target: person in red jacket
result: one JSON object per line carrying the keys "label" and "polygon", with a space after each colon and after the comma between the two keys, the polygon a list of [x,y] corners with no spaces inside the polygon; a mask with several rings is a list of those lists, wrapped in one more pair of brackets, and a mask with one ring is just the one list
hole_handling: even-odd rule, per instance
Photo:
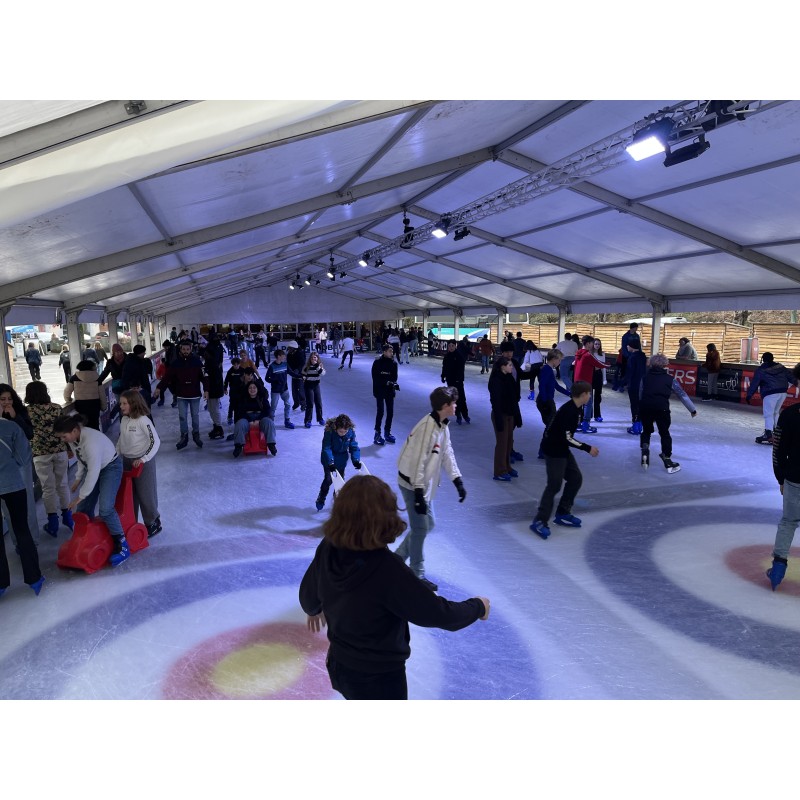
{"label": "person in red jacket", "polygon": [[[594,337],[585,335],[582,339],[582,347],[576,352],[574,364],[574,380],[588,383],[592,387],[594,370],[605,368],[606,363],[595,354],[593,349]],[[579,430],[584,433],[596,433],[597,429],[589,424],[592,417],[593,402],[591,391],[589,398],[583,409],[583,420],[580,425]]]}

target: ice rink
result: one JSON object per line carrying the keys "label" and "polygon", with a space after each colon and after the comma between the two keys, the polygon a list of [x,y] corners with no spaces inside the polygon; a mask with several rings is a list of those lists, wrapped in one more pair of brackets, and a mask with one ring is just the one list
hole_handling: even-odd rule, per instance
{"label": "ice rink", "polygon": [[[528,530],[544,484],[545,466],[536,456],[543,423],[523,384],[523,427],[515,433],[515,449],[524,454],[517,479],[508,484],[492,481],[493,436],[485,376],[469,364],[466,387],[472,425],[451,426],[452,441],[468,495],[463,505],[445,477],[435,500],[436,528],[426,541],[426,569],[442,596],[457,600],[483,594],[493,601],[490,619],[457,633],[413,627],[408,689],[411,699],[798,699],[800,691],[800,548],[794,548],[786,579],[774,594],[765,576],[782,502],[771,468],[771,448],[753,444],[763,427],[760,409],[701,402],[693,420],[675,397],[672,403],[674,456],[683,469],[670,476],[657,461],[646,473],[639,466],[638,438],[625,433],[630,421],[627,397],[605,388],[598,434],[577,436],[600,447],[599,458],[575,453],[585,479],[573,512],[584,520],[580,530],[554,526],[547,542]],[[13,584],[0,601],[0,699],[334,699],[324,666],[326,636],[308,633],[297,599],[297,587],[318,543],[329,507],[317,513],[314,504],[322,473],[319,458],[322,428],[303,429],[301,411],[294,412],[295,431],[278,426],[278,456],[232,456],[232,442],[208,440],[210,417],[201,410],[202,447],[176,451],[178,412],[167,404],[153,413],[163,443],[157,458],[162,533],[120,568],[90,575],[56,568],[56,553],[70,532],[64,527],[55,541],[40,530],[40,558],[47,581],[38,599],[22,582],[20,565],[6,536]],[[427,396],[439,382],[441,361],[421,356],[400,367],[393,431],[399,442],[381,447],[372,443],[374,412],[370,374],[374,354],[357,354],[351,371],[327,356],[322,388],[325,416],[348,413],[353,419],[368,469],[396,488],[396,459],[406,434],[429,409]],[[52,394],[59,401],[62,382]]]}

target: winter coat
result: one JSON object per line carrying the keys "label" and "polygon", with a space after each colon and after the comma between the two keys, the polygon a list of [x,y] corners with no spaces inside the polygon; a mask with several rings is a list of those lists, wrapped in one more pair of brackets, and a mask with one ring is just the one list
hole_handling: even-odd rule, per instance
{"label": "winter coat", "polygon": [[670,406],[670,397],[673,392],[677,394],[682,403],[691,413],[695,413],[695,407],[679,382],[663,368],[657,367],[651,367],[646,373],[642,382],[642,391],[640,401],[640,408],[661,411],[668,411]]}
{"label": "winter coat", "polygon": [[522,427],[522,420],[519,405],[519,397],[517,383],[512,375],[493,370],[489,379],[488,386],[494,423],[497,431],[502,431],[504,426],[504,417],[513,417],[515,427]]}
{"label": "winter coat", "polygon": [[333,463],[338,470],[343,471],[350,457],[354,463],[361,460],[360,448],[353,428],[349,428],[343,437],[338,435],[333,422],[329,421],[326,425],[322,440],[321,463],[325,467]]}
{"label": "winter coat", "polygon": [[397,362],[392,359],[381,356],[374,360],[371,371],[373,386],[373,396],[376,398],[392,398],[396,395],[394,386],[397,382],[398,372],[398,367]]}
{"label": "winter coat", "polygon": [[34,347],[32,348],[28,347],[25,351],[25,358],[26,362],[30,365],[32,364],[41,365],[42,361],[41,355],[38,349]]}
{"label": "winter coat", "polygon": [[574,370],[574,381],[584,381],[592,384],[595,369],[601,369],[605,367],[605,362],[596,357],[589,351],[584,348],[580,348],[575,355]]}
{"label": "winter coat", "polygon": [[203,370],[202,360],[197,355],[191,354],[186,358],[180,356],[168,366],[165,376],[157,385],[160,393],[168,388],[176,398],[192,399],[201,397],[206,387],[206,380]]}
{"label": "winter coat", "polygon": [[763,364],[757,368],[751,381],[746,396],[749,401],[757,390],[762,398],[774,394],[787,392],[790,384],[795,386],[796,382],[793,372],[778,362],[773,362],[768,365]]}
{"label": "winter coat", "polygon": [[465,360],[461,352],[456,351],[446,353],[443,357],[441,375],[442,381],[451,386],[457,383],[463,383],[465,375]]}
{"label": "winter coat", "polygon": [[679,348],[676,354],[676,359],[689,360],[698,360],[698,356],[696,350],[690,342],[688,342]]}
{"label": "winter coat", "polygon": [[447,420],[439,421],[437,412],[432,412],[417,423],[408,436],[401,450],[398,462],[399,485],[409,490],[423,489],[427,500],[432,500],[438,485],[441,469],[445,470],[452,481],[461,476],[451,445]]}
{"label": "winter coat", "polygon": [[107,406],[107,399],[106,390],[100,385],[98,375],[95,370],[79,370],[70,378],[64,390],[63,394],[65,401],[70,402],[73,398],[73,393],[75,401],[94,401],[99,400],[101,410],[105,410]]}
{"label": "winter coat", "polygon": [[715,350],[713,351],[708,351],[705,360],[705,367],[708,374],[715,374],[721,372],[721,359],[719,351]]}

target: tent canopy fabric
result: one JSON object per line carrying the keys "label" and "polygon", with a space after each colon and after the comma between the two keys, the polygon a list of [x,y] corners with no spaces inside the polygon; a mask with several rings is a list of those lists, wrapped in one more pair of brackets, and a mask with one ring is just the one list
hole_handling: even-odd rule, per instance
{"label": "tent canopy fabric", "polygon": [[[635,162],[627,157],[584,174],[581,153],[680,101],[535,101],[149,101],[3,102],[0,139],[0,306],[38,308],[49,321],[55,308],[190,320],[277,322],[536,312],[648,314],[654,305],[672,315],[689,311],[800,307],[800,102],[763,101],[761,110],[708,131],[706,153],[665,169],[662,156]],[[406,226],[422,233],[444,217],[478,205],[482,211],[441,239],[415,235],[401,246]],[[548,184],[513,203],[494,204],[518,183],[532,180],[549,169]],[[572,177],[559,166],[571,160]]]}

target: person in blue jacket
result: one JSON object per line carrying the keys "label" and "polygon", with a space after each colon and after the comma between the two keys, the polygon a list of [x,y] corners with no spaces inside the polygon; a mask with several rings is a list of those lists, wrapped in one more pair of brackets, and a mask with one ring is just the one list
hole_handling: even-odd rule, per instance
{"label": "person in blue jacket", "polygon": [[761,364],[755,372],[746,394],[746,400],[749,405],[753,396],[757,391],[762,399],[762,407],[765,424],[765,429],[763,434],[755,438],[755,443],[773,445],[773,432],[788,392],[789,385],[795,385],[797,381],[791,370],[774,360],[773,353],[765,352],[761,358]]}
{"label": "person in blue jacket", "polygon": [[289,375],[285,350],[275,349],[274,360],[267,369],[265,381],[270,384],[272,393],[271,406],[274,419],[279,400],[283,400],[284,408],[284,424],[287,429],[291,429],[295,427],[290,418],[290,397],[288,379]]}
{"label": "person in blue jacket", "polygon": [[563,353],[557,349],[552,349],[547,352],[545,361],[541,366],[538,374],[539,386],[539,393],[535,401],[544,425],[542,441],[539,446],[538,458],[544,460],[545,456],[542,447],[544,433],[556,414],[555,392],[557,391],[569,398],[571,393],[559,384],[556,377],[556,372],[561,362]]}
{"label": "person in blue jacket", "polygon": [[361,469],[360,448],[356,438],[355,426],[351,419],[346,414],[341,414],[336,417],[326,420],[322,443],[321,460],[324,471],[324,476],[316,502],[317,512],[322,510],[332,482],[331,474],[335,469],[343,478],[348,459],[352,459],[353,467],[357,470]]}

